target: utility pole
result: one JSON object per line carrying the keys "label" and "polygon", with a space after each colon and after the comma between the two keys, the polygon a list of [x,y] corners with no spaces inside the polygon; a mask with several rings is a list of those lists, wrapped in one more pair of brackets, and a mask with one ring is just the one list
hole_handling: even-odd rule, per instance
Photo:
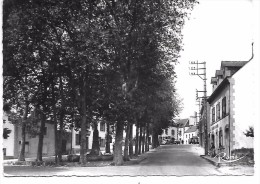
{"label": "utility pole", "polygon": [[[204,84],[204,89],[205,90],[201,91],[196,90],[197,94],[199,92],[203,92],[204,94],[203,99],[204,97],[204,105],[203,103],[205,110],[205,119],[204,124],[205,142],[205,155],[209,154],[208,153],[208,139],[207,122],[207,104],[206,99],[207,101],[207,96],[206,75],[206,62],[191,61],[190,63],[192,66],[188,68],[191,70],[190,75],[196,75],[200,77],[203,80]],[[203,71],[202,72],[202,73],[199,72]]]}

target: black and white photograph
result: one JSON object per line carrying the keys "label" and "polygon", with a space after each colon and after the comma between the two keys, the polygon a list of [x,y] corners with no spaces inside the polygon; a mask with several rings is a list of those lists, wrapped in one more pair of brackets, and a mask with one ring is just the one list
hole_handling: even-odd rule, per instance
{"label": "black and white photograph", "polygon": [[259,147],[259,139],[260,63],[259,59],[260,7],[260,0],[28,0],[3,0],[1,4],[2,23],[1,98],[1,179],[5,183],[24,181],[37,178],[37,182],[57,182],[60,178],[65,184],[77,181],[95,183],[126,182],[139,184],[146,183],[192,183],[217,183],[221,182],[250,183],[260,182],[258,163]]}

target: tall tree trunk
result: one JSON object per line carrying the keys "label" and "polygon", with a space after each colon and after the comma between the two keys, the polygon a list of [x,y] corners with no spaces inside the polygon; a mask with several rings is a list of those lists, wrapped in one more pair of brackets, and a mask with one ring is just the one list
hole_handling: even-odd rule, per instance
{"label": "tall tree trunk", "polygon": [[57,117],[56,105],[56,101],[55,92],[54,81],[52,81],[52,100],[53,114],[54,130],[54,136],[55,152],[55,164],[59,164],[57,157],[58,155],[58,137],[57,132],[58,134],[57,127],[57,119],[56,115]]}
{"label": "tall tree trunk", "polygon": [[141,155],[141,150],[142,146],[141,142],[142,144],[142,128],[141,123],[139,127],[140,129],[139,143],[138,147],[139,149],[138,150],[138,154]]}
{"label": "tall tree trunk", "polygon": [[99,155],[100,151],[99,135],[99,133],[97,123],[94,123],[94,128],[93,137],[92,148],[90,154],[93,155]]}
{"label": "tall tree trunk", "polygon": [[62,147],[63,131],[63,123],[64,117],[63,106],[61,110],[59,124],[60,124],[58,143],[58,162],[62,162]]}
{"label": "tall tree trunk", "polygon": [[106,153],[111,153],[110,148],[110,130],[109,123],[107,120],[106,125]]}
{"label": "tall tree trunk", "polygon": [[80,163],[83,165],[85,165],[87,160],[85,155],[86,149],[86,133],[87,124],[86,126],[87,121],[86,114],[87,116],[86,107],[86,80],[85,78],[83,81],[83,87],[81,91],[81,97],[80,95],[81,105],[81,117],[82,115],[81,124],[81,134],[80,151]]}
{"label": "tall tree trunk", "polygon": [[124,124],[121,122],[117,122],[116,127],[116,132],[115,145],[114,160],[114,164],[117,165],[123,165],[122,149],[123,135]]}
{"label": "tall tree trunk", "polygon": [[25,161],[25,150],[26,134],[26,122],[28,114],[29,103],[27,99],[26,99],[25,103],[25,107],[23,116],[22,121],[22,133],[21,131],[22,136],[21,145],[21,149],[19,154],[18,161]]}
{"label": "tall tree trunk", "polygon": [[145,150],[146,152],[149,151],[149,123],[147,123],[146,126],[146,135],[145,146]]}
{"label": "tall tree trunk", "polygon": [[146,152],[145,151],[144,147],[145,149],[145,126],[141,128],[143,129],[142,133],[143,131],[142,140],[142,153]]}
{"label": "tall tree trunk", "polygon": [[138,150],[139,140],[139,124],[140,123],[136,122],[136,132],[135,145],[135,156],[138,156],[139,150],[138,152],[139,148]]}
{"label": "tall tree trunk", "polygon": [[129,130],[129,157],[132,158],[133,156],[133,124],[131,124]]}
{"label": "tall tree trunk", "polygon": [[152,138],[152,148],[155,148],[159,146],[158,134],[155,129],[153,129]]}
{"label": "tall tree trunk", "polygon": [[55,109],[53,113],[54,113],[53,117],[54,116],[53,120],[54,122],[54,133],[55,139],[54,137],[55,149],[55,163],[58,164],[59,164],[58,153],[58,137],[57,122],[56,115],[56,111]]}
{"label": "tall tree trunk", "polygon": [[59,131],[58,148],[58,161],[61,162],[62,162],[62,147],[63,131],[63,127],[64,127],[63,123],[65,112],[64,101],[63,84],[61,73],[60,72],[59,81],[59,89],[61,100],[61,102],[60,117],[59,122],[60,126]]}
{"label": "tall tree trunk", "polygon": [[124,159],[125,161],[129,161],[130,160],[129,157],[129,151],[128,153],[129,149],[128,150],[129,142],[129,138],[130,128],[130,124],[128,121],[126,131],[125,143],[124,150]]}
{"label": "tall tree trunk", "polygon": [[41,122],[40,127],[39,140],[38,145],[37,156],[36,161],[42,161],[42,156],[43,146],[44,132],[46,120],[46,116],[44,112],[46,112],[44,109],[43,112],[41,114]]}

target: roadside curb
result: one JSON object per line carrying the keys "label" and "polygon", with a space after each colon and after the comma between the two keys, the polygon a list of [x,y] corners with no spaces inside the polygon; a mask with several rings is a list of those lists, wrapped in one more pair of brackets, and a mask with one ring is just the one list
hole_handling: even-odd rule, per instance
{"label": "roadside curb", "polygon": [[200,155],[200,157],[206,160],[213,165],[217,167],[226,166],[230,166],[230,163],[220,163],[213,160],[209,158],[208,158],[204,155]]}

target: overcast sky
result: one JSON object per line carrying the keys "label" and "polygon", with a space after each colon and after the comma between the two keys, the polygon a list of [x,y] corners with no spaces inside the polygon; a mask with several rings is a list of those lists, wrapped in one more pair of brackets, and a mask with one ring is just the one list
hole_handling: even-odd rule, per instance
{"label": "overcast sky", "polygon": [[[196,89],[203,90],[203,81],[197,76],[189,76],[189,61],[197,61],[201,62],[206,61],[207,65],[207,95],[209,96],[212,92],[212,87],[209,80],[215,75],[215,71],[220,68],[221,61],[225,60],[234,61],[249,60],[251,56],[251,44],[253,40],[253,17],[252,4],[250,0],[199,0],[200,4],[197,5],[192,12],[189,20],[187,20],[183,31],[184,39],[184,50],[181,54],[180,63],[176,67],[177,77],[178,75],[176,86],[178,93],[183,100],[184,109],[179,116],[181,118],[188,118],[194,114],[194,110],[198,112],[199,108],[196,104]],[[201,97],[204,94],[200,94]]]}

